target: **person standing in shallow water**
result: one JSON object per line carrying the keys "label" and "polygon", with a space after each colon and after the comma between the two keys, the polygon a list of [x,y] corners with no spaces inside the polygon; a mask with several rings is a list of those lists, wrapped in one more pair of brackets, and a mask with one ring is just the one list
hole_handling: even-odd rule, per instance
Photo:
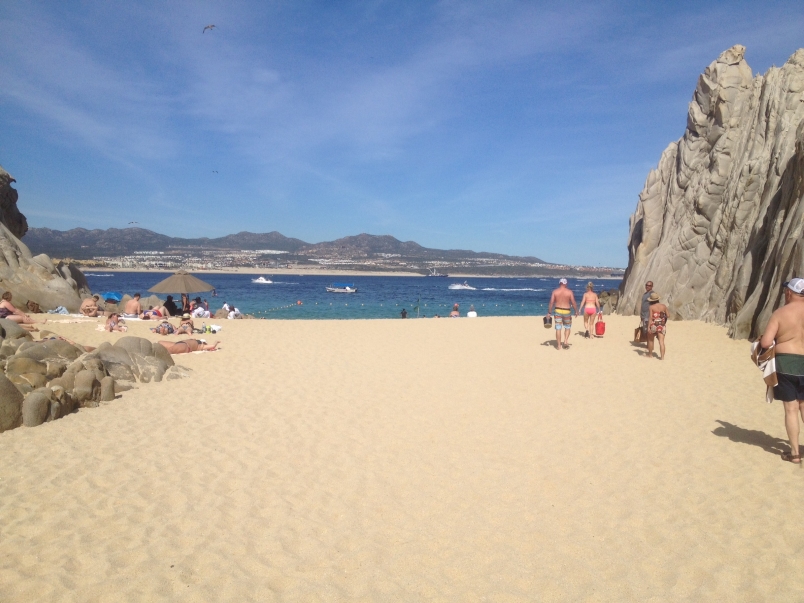
{"label": "person standing in shallow water", "polygon": [[[552,316],[554,306],[555,308],[554,324],[555,326],[557,350],[569,349],[568,343],[572,322],[572,316],[571,309],[574,310],[576,317],[578,313],[576,301],[573,292],[567,287],[567,278],[561,278],[559,282],[559,287],[553,291],[551,297],[548,308],[548,316]],[[563,341],[563,346],[561,340],[561,334],[563,330]]]}
{"label": "person standing in shallow water", "polygon": [[800,423],[799,416],[804,420],[804,278],[793,278],[783,285],[785,305],[775,311],[771,316],[760,340],[760,346],[766,350],[775,343],[775,356],[778,385],[773,388],[774,399],[782,401],[785,413],[785,425],[790,444],[790,452],[782,455],[782,460],[797,464],[801,463],[799,444]]}

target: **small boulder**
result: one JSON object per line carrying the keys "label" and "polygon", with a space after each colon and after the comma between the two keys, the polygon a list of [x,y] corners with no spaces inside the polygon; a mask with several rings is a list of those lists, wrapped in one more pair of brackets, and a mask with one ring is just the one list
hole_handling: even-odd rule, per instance
{"label": "small boulder", "polygon": [[34,373],[42,375],[47,375],[47,365],[43,362],[29,358],[16,355],[8,358],[6,365],[6,372],[10,374],[15,374],[19,375],[27,373]]}
{"label": "small boulder", "polygon": [[139,370],[136,363],[125,348],[116,346],[104,346],[94,352],[103,365],[107,373],[117,380],[134,381],[138,380],[139,376]]}
{"label": "small boulder", "polygon": [[106,376],[101,380],[100,384],[101,390],[100,397],[100,401],[109,401],[114,400],[115,396],[115,383],[114,378],[110,376]]}
{"label": "small boulder", "polygon": [[24,329],[16,323],[7,319],[0,319],[0,329],[2,332],[3,339],[23,339],[34,340],[30,332]]}
{"label": "small boulder", "polygon": [[172,367],[175,363],[171,355],[165,347],[158,343],[153,344],[154,357],[157,359],[165,363],[166,367]]}
{"label": "small boulder", "polygon": [[22,405],[22,417],[23,425],[27,427],[34,427],[42,424],[49,418],[51,401],[46,394],[40,391],[33,391],[26,396]]}
{"label": "small boulder", "polygon": [[71,392],[74,390],[75,380],[75,372],[66,371],[59,377],[50,381],[47,385],[52,388],[56,386],[63,387],[66,392]]}
{"label": "small boulder", "polygon": [[65,341],[56,339],[54,340],[46,340],[35,342],[27,342],[21,345],[17,351],[17,355],[35,359],[40,361],[52,358],[60,358],[71,361],[76,359],[85,353],[85,351]]}
{"label": "small boulder", "polygon": [[82,407],[95,407],[100,397],[100,382],[92,371],[84,370],[75,374],[75,385],[73,391],[73,397],[78,404]]}
{"label": "small boulder", "polygon": [[129,336],[123,336],[115,342],[114,347],[122,348],[131,353],[137,353],[146,356],[152,356],[154,353],[154,344],[149,340],[141,337]]}
{"label": "small boulder", "polygon": [[24,374],[7,373],[10,380],[19,388],[26,393],[35,389],[45,386],[47,382],[45,375],[37,373],[22,373]]}
{"label": "small boulder", "polygon": [[0,432],[15,428],[22,424],[22,411],[23,395],[9,379],[4,375],[0,374]]}
{"label": "small boulder", "polygon": [[166,374],[166,379],[167,381],[185,378],[190,376],[191,369],[179,365],[175,365],[170,367]]}
{"label": "small boulder", "polygon": [[0,358],[6,358],[15,355],[22,342],[24,342],[24,339],[4,339],[0,345]]}
{"label": "small boulder", "polygon": [[160,382],[162,379],[168,367],[164,362],[152,356],[143,356],[139,354],[131,353],[132,360],[136,363],[139,373],[139,381],[143,383],[147,383],[151,381]]}

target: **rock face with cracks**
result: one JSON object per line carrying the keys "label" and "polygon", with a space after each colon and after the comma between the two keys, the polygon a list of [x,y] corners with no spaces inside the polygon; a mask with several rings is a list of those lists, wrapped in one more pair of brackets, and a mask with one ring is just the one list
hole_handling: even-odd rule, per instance
{"label": "rock face with cracks", "polygon": [[729,334],[736,339],[760,335],[771,313],[782,303],[782,283],[791,277],[804,275],[804,49],[797,50],[781,68],[773,67],[765,74],[754,77],[744,58],[745,48],[738,45],[723,52],[700,76],[689,108],[684,136],[664,150],[657,168],[650,172],[630,222],[629,261],[616,311],[628,315],[638,314],[645,281],[651,280],[674,319],[700,319],[730,326]]}
{"label": "rock face with cracks", "polygon": [[14,305],[24,308],[26,303],[30,300],[38,303],[43,310],[50,310],[62,305],[72,312],[77,312],[81,302],[81,296],[90,294],[87,283],[82,273],[75,267],[61,263],[57,266],[44,254],[33,256],[27,246],[20,241],[28,228],[26,220],[17,207],[18,192],[12,187],[14,179],[0,166],[0,291],[12,291]]}

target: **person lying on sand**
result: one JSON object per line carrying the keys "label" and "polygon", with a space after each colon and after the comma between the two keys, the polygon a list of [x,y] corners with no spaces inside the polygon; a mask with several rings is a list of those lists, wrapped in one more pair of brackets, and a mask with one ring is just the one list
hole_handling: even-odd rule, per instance
{"label": "person lying on sand", "polygon": [[165,336],[166,335],[171,335],[175,333],[175,328],[165,318],[158,326],[151,329],[152,332]]}
{"label": "person lying on sand", "polygon": [[[32,318],[17,308],[11,303],[12,295],[11,291],[7,291],[2,294],[2,299],[0,302],[0,317],[9,320],[18,324],[27,330],[34,331],[38,329],[29,325],[37,324]],[[42,324],[46,323],[48,319],[45,319]]]}
{"label": "person lying on sand", "polygon": [[139,318],[143,320],[158,319],[169,316],[169,312],[164,306],[155,308],[153,306],[149,306],[148,310],[143,311],[140,315]]}
{"label": "person lying on sand", "polygon": [[180,324],[177,328],[175,334],[180,335],[184,334],[189,335],[193,335],[194,324],[191,317],[189,313],[184,313],[182,317]]}
{"label": "person lying on sand", "polygon": [[220,342],[216,342],[213,344],[207,344],[205,340],[201,339],[187,339],[176,342],[168,341],[159,341],[158,343],[164,346],[170,354],[175,354],[188,353],[198,351],[215,351]]}
{"label": "person lying on sand", "polygon": [[123,332],[127,331],[127,326],[123,324],[118,313],[111,313],[107,319],[105,326],[105,330],[111,332],[116,331]]}
{"label": "person lying on sand", "polygon": [[103,316],[103,311],[98,307],[99,296],[97,294],[85,299],[82,302],[79,310],[82,315],[89,317],[94,317]]}

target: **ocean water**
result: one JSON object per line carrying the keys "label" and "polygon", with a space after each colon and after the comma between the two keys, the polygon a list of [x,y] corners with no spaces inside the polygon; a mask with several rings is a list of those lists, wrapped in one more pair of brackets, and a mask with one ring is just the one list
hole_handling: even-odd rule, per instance
{"label": "ocean water", "polygon": [[[403,307],[411,318],[417,316],[416,305],[420,316],[447,316],[454,303],[458,303],[463,316],[473,304],[479,316],[528,316],[545,315],[551,292],[558,284],[557,278],[460,278],[360,276],[343,277],[279,274],[264,274],[273,284],[256,284],[251,281],[259,275],[233,274],[208,274],[198,273],[198,277],[216,287],[217,298],[210,293],[198,294],[207,300],[213,310],[220,308],[225,301],[238,307],[242,312],[269,319],[365,319],[398,318]],[[140,273],[88,271],[86,277],[94,293],[113,292],[149,295],[146,290],[171,274],[158,272]],[[352,283],[359,289],[355,294],[334,294],[325,292],[325,287],[335,282]],[[589,279],[570,279],[568,283],[579,302]],[[597,292],[618,288],[621,280],[606,279],[595,282]],[[451,290],[448,285],[465,282],[475,289],[471,290]]]}

